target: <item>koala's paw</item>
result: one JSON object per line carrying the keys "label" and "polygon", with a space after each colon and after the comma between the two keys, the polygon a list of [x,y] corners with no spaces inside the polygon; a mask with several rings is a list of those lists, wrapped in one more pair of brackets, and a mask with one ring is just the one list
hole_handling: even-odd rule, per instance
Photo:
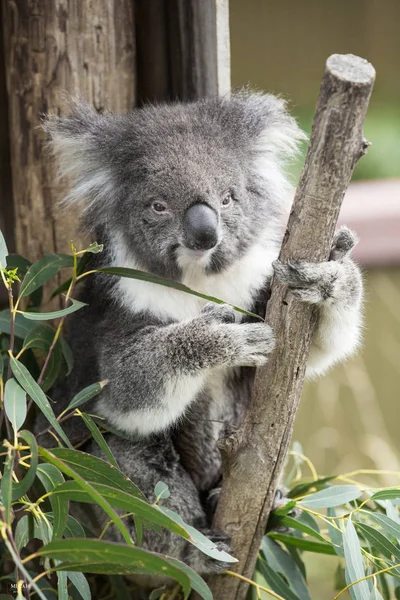
{"label": "koala's paw", "polygon": [[235,323],[235,311],[230,305],[226,304],[218,304],[210,302],[205,305],[200,314],[200,317],[211,323],[215,322],[222,323]]}
{"label": "koala's paw", "polygon": [[[274,511],[285,506],[292,500],[285,496],[287,490],[278,488],[276,491],[273,504],[272,506],[270,519],[268,520],[267,527],[267,531],[276,531],[282,533],[288,532],[290,530],[288,527],[280,526],[275,524],[276,520],[274,516]],[[289,517],[296,518],[300,513],[299,509],[293,507],[287,514]]]}
{"label": "koala's paw", "polygon": [[233,347],[232,366],[259,366],[265,364],[269,355],[275,346],[275,340],[273,332],[270,326],[264,323],[251,323],[247,324],[236,325],[232,327],[231,335],[233,343]]}
{"label": "koala's paw", "polygon": [[340,261],[347,256],[358,242],[358,236],[347,227],[343,225],[336,233],[334,237],[330,254],[330,261]]}
{"label": "koala's paw", "polygon": [[[232,550],[230,546],[231,539],[230,536],[224,533],[212,530],[208,530],[202,532],[213,542],[218,550],[226,552],[232,556]],[[232,568],[232,563],[217,560],[207,556],[203,555],[205,559],[205,570],[207,574],[217,574],[222,573],[228,569]]]}

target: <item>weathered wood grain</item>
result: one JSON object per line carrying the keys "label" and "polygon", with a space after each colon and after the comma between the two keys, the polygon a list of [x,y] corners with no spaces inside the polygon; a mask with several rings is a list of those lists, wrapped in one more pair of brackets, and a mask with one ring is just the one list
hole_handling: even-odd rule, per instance
{"label": "weathered wood grain", "polygon": [[[274,280],[271,297],[268,303],[266,319],[275,332],[277,344],[266,365],[257,371],[252,401],[245,422],[239,431],[222,442],[224,461],[224,483],[214,522],[214,528],[231,533],[233,553],[238,559],[237,572],[251,579],[255,566],[257,555],[290,439],[304,379],[304,373],[316,316],[312,308],[286,296],[286,286]],[[350,55],[333,55],[327,61],[313,124],[311,140],[281,249],[280,260],[294,259],[318,262],[328,258],[336,223],[342,200],[356,162],[364,154],[367,145],[363,137],[362,129],[375,75],[374,69],[366,60]],[[231,576],[217,576],[212,579],[211,586],[215,600],[245,600],[248,585]]]}
{"label": "weathered wood grain", "polygon": [[66,104],[65,89],[68,94],[80,96],[100,110],[104,108],[124,112],[134,105],[134,79],[135,75],[133,5],[131,0],[3,0],[3,25],[9,114],[16,251],[34,261],[45,252],[69,251],[69,243],[72,238],[79,245],[76,217],[60,210],[57,201],[63,190],[56,188],[52,164],[45,147],[45,134],[40,130],[41,115],[48,112],[64,114]]}

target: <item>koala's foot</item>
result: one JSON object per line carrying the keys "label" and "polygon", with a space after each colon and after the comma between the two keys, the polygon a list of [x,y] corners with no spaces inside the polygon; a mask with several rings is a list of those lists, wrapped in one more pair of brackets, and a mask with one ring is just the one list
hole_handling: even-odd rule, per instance
{"label": "koala's foot", "polygon": [[201,318],[203,318],[207,321],[211,323],[215,322],[224,323],[235,323],[235,311],[230,305],[226,304],[218,304],[210,302],[205,305],[200,314]]}
{"label": "koala's foot", "polygon": [[347,257],[351,250],[357,242],[355,235],[348,228],[344,227],[336,233],[328,262],[316,263],[290,260],[285,264],[278,260],[273,263],[274,272],[280,281],[287,285],[292,295],[301,301],[316,305],[322,305],[342,303],[350,305],[357,302],[361,293],[362,286],[360,273],[358,267]]}
{"label": "koala's foot", "polygon": [[[191,545],[188,549],[188,554],[184,560],[200,574],[204,575],[211,574],[219,574],[232,567],[232,563],[217,560],[201,552],[196,548]],[[218,531],[207,529],[206,530],[202,529],[201,532],[213,542],[218,550],[226,552],[232,556],[232,550],[230,546],[230,536]]]}
{"label": "koala's foot", "polygon": [[[271,511],[270,517],[267,524],[267,531],[274,531],[282,533],[290,532],[290,528],[276,524],[276,519],[274,515],[274,511],[285,506],[292,500],[286,497],[287,490],[278,488],[276,491]],[[300,513],[299,509],[293,507],[286,515],[295,519]]]}

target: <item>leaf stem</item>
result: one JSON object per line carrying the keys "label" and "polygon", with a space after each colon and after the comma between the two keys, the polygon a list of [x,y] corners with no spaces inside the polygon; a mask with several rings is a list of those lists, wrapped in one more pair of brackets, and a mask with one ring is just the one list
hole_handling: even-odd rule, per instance
{"label": "leaf stem", "polygon": [[235,577],[249,584],[256,588],[258,596],[259,598],[259,590],[261,590],[267,593],[273,597],[277,600],[285,600],[284,598],[273,591],[272,590],[260,585],[253,581],[235,572],[228,570],[223,572],[223,574]]}

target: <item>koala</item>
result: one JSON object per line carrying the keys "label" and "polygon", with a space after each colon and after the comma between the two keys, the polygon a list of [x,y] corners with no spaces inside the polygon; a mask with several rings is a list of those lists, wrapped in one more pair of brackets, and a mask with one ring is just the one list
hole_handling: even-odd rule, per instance
{"label": "koala", "polygon": [[[277,261],[293,191],[285,174],[285,161],[291,160],[304,136],[282,100],[272,95],[242,91],[228,98],[209,98],[185,104],[177,103],[134,109],[129,115],[99,114],[83,103],[75,103],[70,116],[49,118],[46,124],[61,176],[69,179],[71,187],[64,201],[70,212],[77,207],[84,229],[105,248],[103,253],[93,256],[91,269],[107,266],[130,267],[177,281],[197,291],[223,300],[228,304],[218,305],[181,291],[138,280],[96,274],[84,279],[79,298],[88,306],[70,317],[68,339],[76,359],[73,373],[52,392],[57,412],[61,412],[73,394],[92,382],[108,379],[108,385],[89,407],[125,437],[109,434],[107,441],[121,469],[151,498],[156,483],[162,479],[172,491],[165,505],[179,513],[185,521],[203,531],[221,549],[229,549],[223,532],[211,531],[212,507],[221,484],[221,457],[216,443],[227,427],[239,426],[249,402],[255,368],[265,363],[274,345],[274,332],[262,320],[250,319],[233,309],[232,305],[263,316],[273,274],[286,284],[296,300],[317,306],[318,318],[307,369],[308,377],[320,374],[355,351],[360,339],[362,287],[361,273],[349,255],[357,239],[346,227],[339,231],[334,240],[329,261],[320,263]],[[145,533],[144,547],[182,559],[202,575],[224,570],[226,565],[210,558],[167,531]],[[65,422],[65,428],[73,443],[87,437],[87,431],[77,418]],[[97,511],[90,513],[100,531],[106,519]],[[99,451],[87,443],[84,450],[95,453]]]}

